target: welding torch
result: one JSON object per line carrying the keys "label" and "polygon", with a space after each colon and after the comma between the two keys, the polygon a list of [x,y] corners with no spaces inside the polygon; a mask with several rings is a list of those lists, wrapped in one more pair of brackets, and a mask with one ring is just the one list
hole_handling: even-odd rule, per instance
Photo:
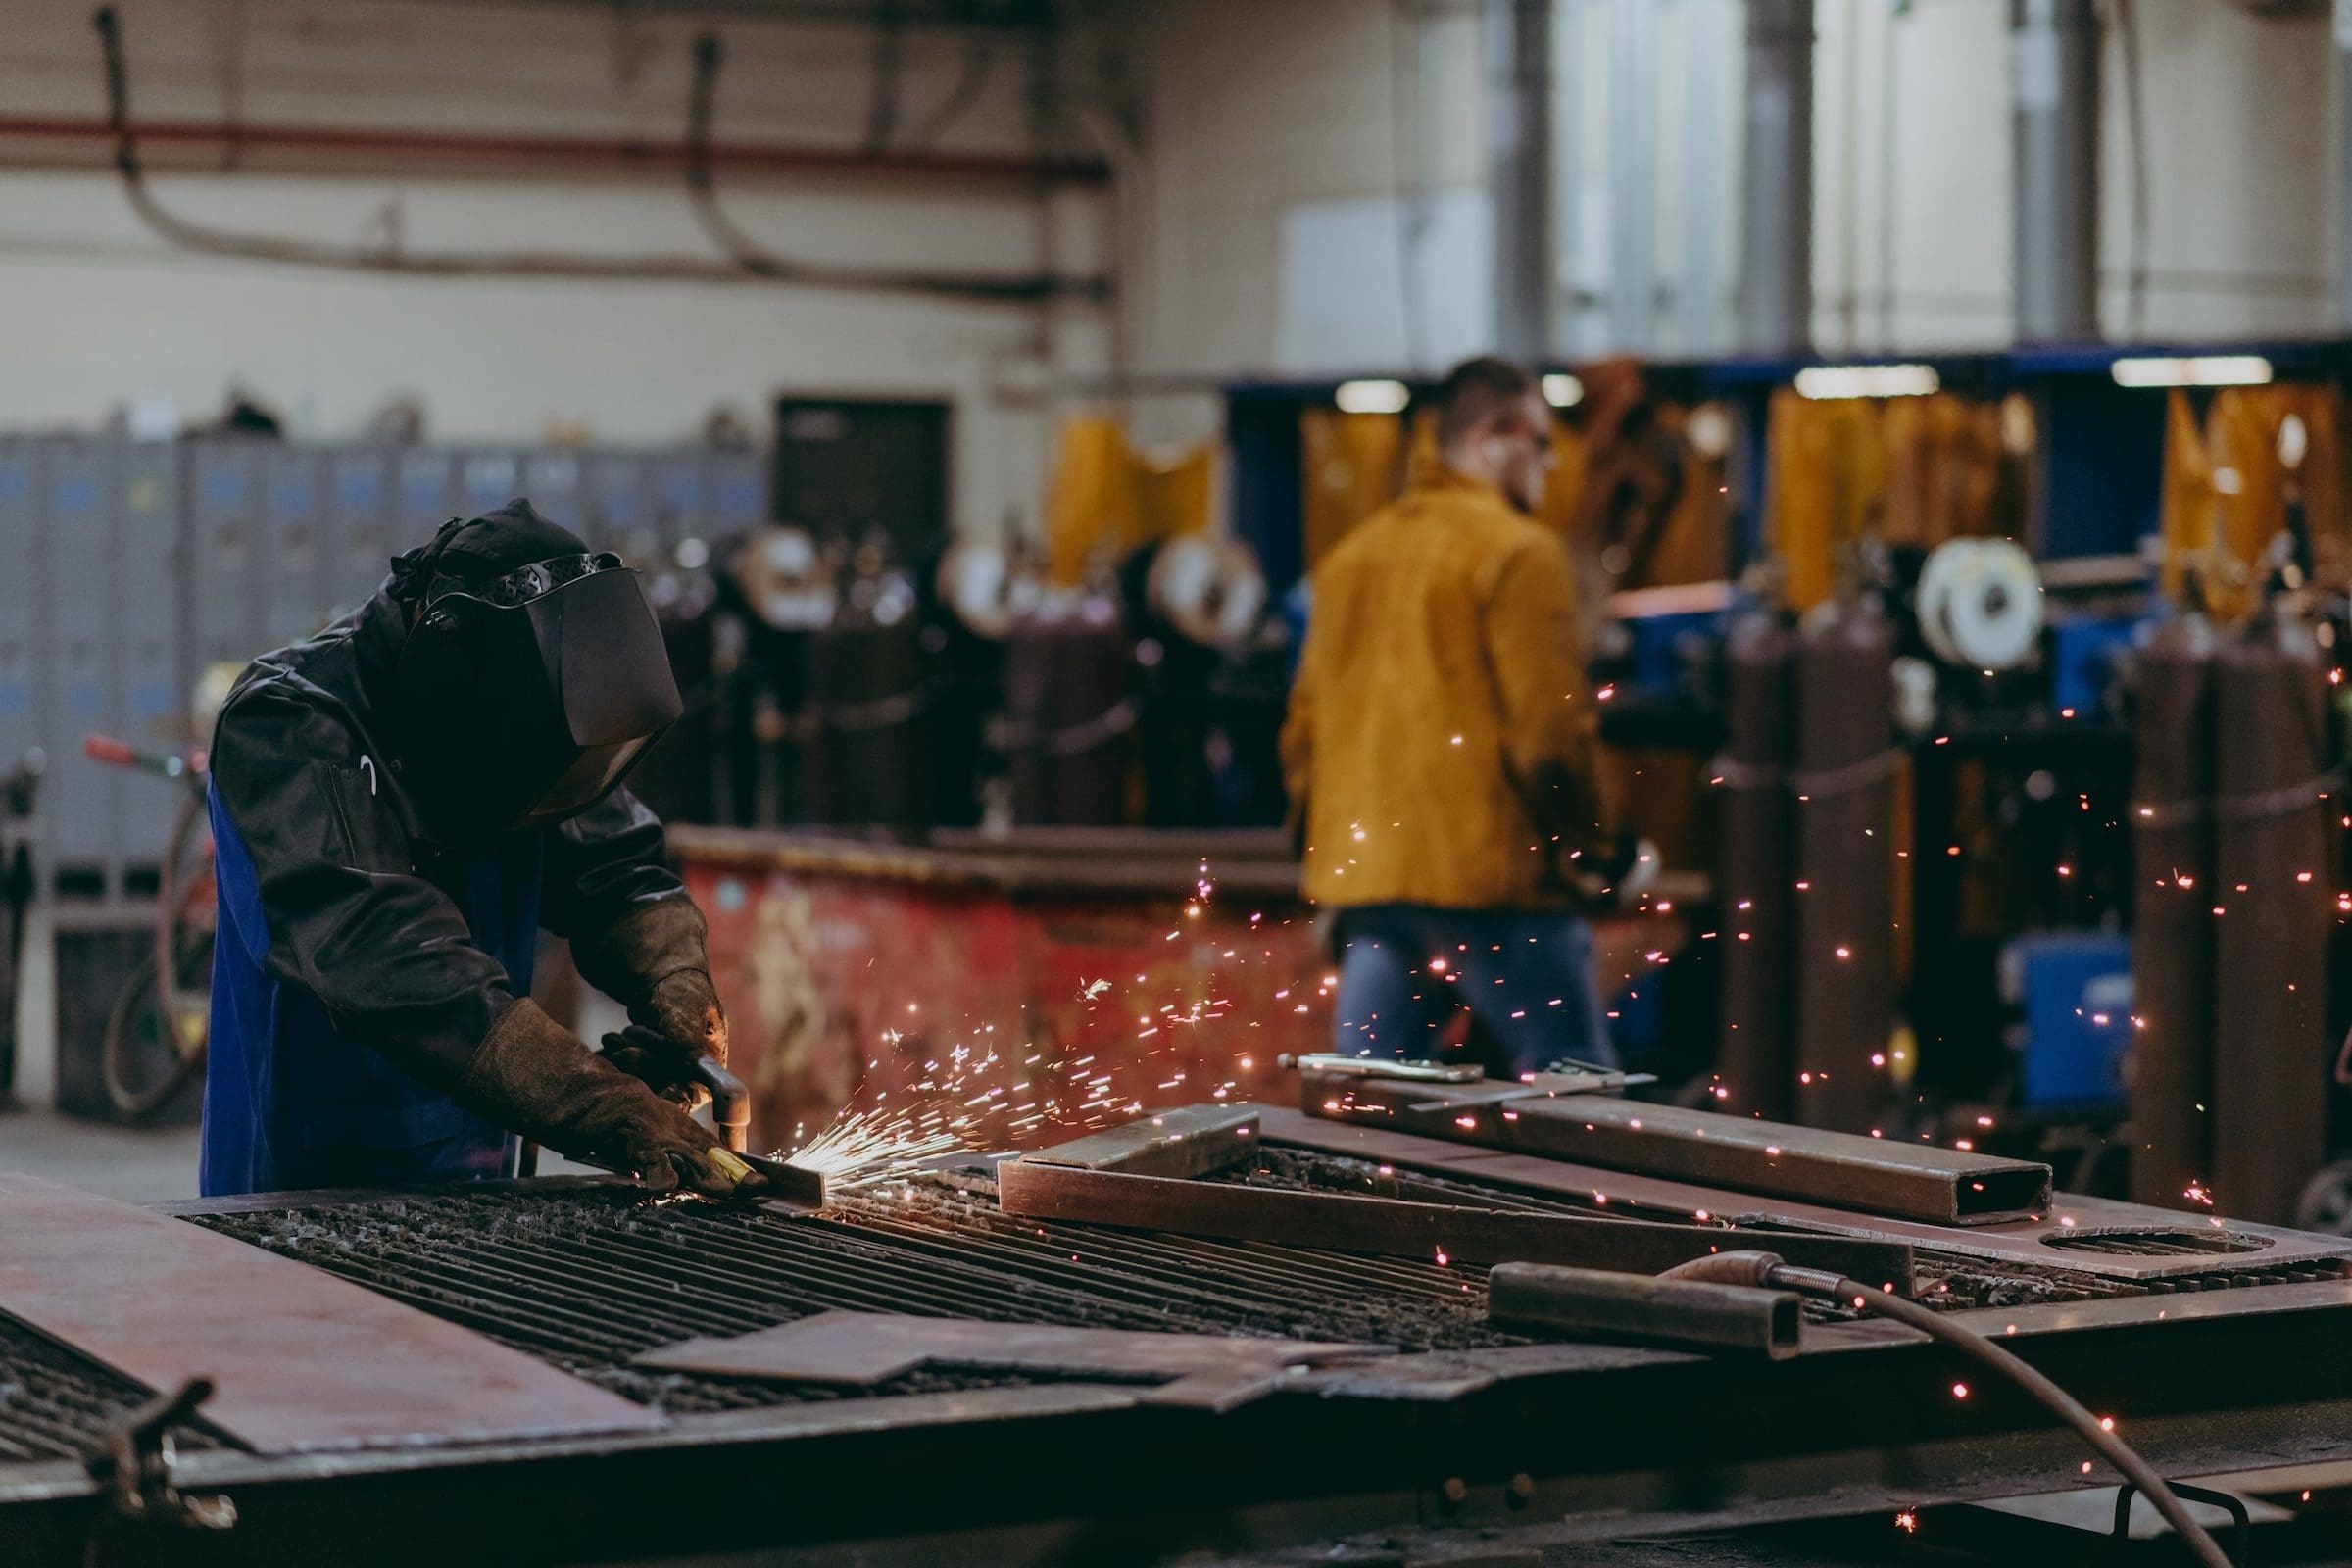
{"label": "welding torch", "polygon": [[747,1085],[715,1057],[708,1054],[697,1056],[691,1079],[710,1094],[713,1121],[722,1143],[708,1152],[711,1160],[736,1181],[756,1172],[765,1183],[755,1196],[822,1205],[825,1194],[822,1174],[780,1160],[749,1152],[750,1092]]}
{"label": "welding torch", "polygon": [[[738,1183],[757,1173],[763,1184],[744,1190],[744,1198],[777,1200],[813,1207],[825,1203],[823,1174],[789,1162],[749,1152],[751,1098],[749,1087],[713,1055],[703,1053],[683,1067],[677,1048],[659,1033],[634,1024],[604,1039],[605,1055],[668,1099],[682,1102],[691,1111],[708,1099],[719,1141],[705,1152],[707,1159]],[[648,1078],[647,1067],[653,1067],[661,1076]]]}

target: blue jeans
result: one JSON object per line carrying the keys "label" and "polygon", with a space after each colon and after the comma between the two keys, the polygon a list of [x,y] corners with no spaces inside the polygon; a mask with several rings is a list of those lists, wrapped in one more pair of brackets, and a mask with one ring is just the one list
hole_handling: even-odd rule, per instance
{"label": "blue jeans", "polygon": [[1495,1076],[1515,1077],[1545,1068],[1562,1057],[1614,1066],[1616,1062],[1592,970],[1592,935],[1585,920],[1563,910],[1462,909],[1391,903],[1345,909],[1336,923],[1343,956],[1335,1010],[1335,1050],[1341,1054],[1434,1059],[1456,1013],[1470,1014],[1472,1050]]}

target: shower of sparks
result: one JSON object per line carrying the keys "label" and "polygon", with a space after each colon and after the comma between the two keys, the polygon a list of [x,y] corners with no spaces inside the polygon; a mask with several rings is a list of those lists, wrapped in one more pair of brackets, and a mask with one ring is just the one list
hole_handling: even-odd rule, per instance
{"label": "shower of sparks", "polygon": [[[1099,1063],[1092,1054],[1068,1061],[1040,1052],[1015,1060],[991,1048],[980,1050],[961,1045],[921,1064],[922,1076],[911,1085],[859,1096],[814,1138],[776,1156],[826,1176],[829,1187],[843,1190],[874,1186],[917,1174],[925,1162],[950,1154],[1016,1148],[1045,1127],[1084,1132],[1141,1114],[1143,1103],[1113,1092],[1111,1072],[1089,1072]],[[892,1032],[884,1041],[895,1046],[903,1038]]]}
{"label": "shower of sparks", "polygon": [[[1135,1092],[1147,1066],[1160,1068],[1151,1087],[1162,1094],[1193,1089],[1215,1101],[1232,1098],[1237,1080],[1200,1081],[1200,1060],[1176,1050],[1176,1037],[1229,1017],[1232,999],[1211,993],[1138,1009],[1129,1050],[1071,1042],[1064,1050],[1002,1048],[996,1024],[975,1024],[968,1041],[921,1061],[913,1082],[877,1087],[892,1077],[880,1056],[867,1062],[868,1078],[829,1125],[805,1141],[797,1129],[793,1148],[776,1156],[824,1175],[834,1190],[868,1188],[911,1177],[942,1156],[1033,1147],[1044,1133],[1068,1136],[1128,1121],[1146,1111]],[[1134,1004],[1121,999],[1112,978],[1080,978],[1078,1000],[1089,1014],[1105,1021]],[[1186,893],[1184,919],[1199,920],[1211,903],[1216,886],[1204,859]],[[925,1048],[919,1038],[889,1028],[880,1035],[884,1048],[903,1058]],[[1252,1057],[1241,1054],[1237,1065],[1248,1071]],[[1218,956],[1234,960],[1238,950],[1225,947]]]}

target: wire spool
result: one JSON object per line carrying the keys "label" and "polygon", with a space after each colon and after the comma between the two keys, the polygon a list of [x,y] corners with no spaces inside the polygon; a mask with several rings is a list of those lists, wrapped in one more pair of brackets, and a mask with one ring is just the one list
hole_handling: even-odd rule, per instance
{"label": "wire spool", "polygon": [[958,542],[943,554],[934,577],[934,592],[967,632],[992,642],[1005,641],[1023,615],[1036,610],[1042,591],[1040,583],[1004,545],[991,541]]}
{"label": "wire spool", "polygon": [[1930,557],[1919,580],[1916,603],[1922,636],[1938,658],[1955,666],[1992,671],[2014,668],[2028,661],[2034,652],[2043,623],[2042,592],[2038,571],[2028,553],[2010,540],[1959,538],[1939,546]]}
{"label": "wire spool", "polygon": [[1195,534],[1171,538],[1158,547],[1149,569],[1145,591],[1150,608],[1180,635],[1202,647],[1226,649],[1244,645],[1257,629],[1267,603],[1267,584],[1253,552],[1237,540],[1217,535]]}
{"label": "wire spool", "polygon": [[808,632],[830,624],[840,599],[836,574],[811,534],[800,527],[780,526],[760,528],[746,536],[729,558],[728,572],[744,604],[765,626],[780,632]]}

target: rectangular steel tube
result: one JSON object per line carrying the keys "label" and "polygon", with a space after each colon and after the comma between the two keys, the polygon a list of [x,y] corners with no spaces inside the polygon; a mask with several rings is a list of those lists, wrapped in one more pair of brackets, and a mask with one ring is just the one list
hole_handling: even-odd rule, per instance
{"label": "rectangular steel tube", "polygon": [[2049,1206],[2051,1176],[2046,1165],[1599,1096],[1536,1096],[1496,1106],[1452,1107],[1447,1087],[1301,1074],[1301,1108],[1340,1120],[1371,1120],[1399,1130],[1784,1198],[1802,1199],[1859,1212],[1946,1224],[1985,1224],[2026,1217]]}
{"label": "rectangular steel tube", "polygon": [[[1000,1204],[1006,1213],[1202,1236],[1472,1263],[1531,1261],[1648,1274],[1754,1241],[1751,1237],[1715,1227],[1525,1213],[1333,1194],[1297,1192],[1077,1169],[1011,1160],[998,1166]],[[1908,1245],[1774,1232],[1768,1246],[1792,1263],[1834,1269],[1909,1294],[1913,1254]]]}
{"label": "rectangular steel tube", "polygon": [[1150,1113],[1133,1122],[1066,1142],[1025,1156],[1040,1163],[1171,1177],[1191,1177],[1221,1168],[1255,1152],[1261,1106],[1246,1102],[1231,1104],[1195,1104]]}
{"label": "rectangular steel tube", "polygon": [[1759,1351],[1773,1360],[1794,1355],[1800,1348],[1801,1303],[1793,1293],[1702,1281],[1666,1279],[1582,1268],[1526,1263],[1497,1264],[1490,1276],[1489,1317],[1498,1322],[1535,1325],[1667,1346]]}

